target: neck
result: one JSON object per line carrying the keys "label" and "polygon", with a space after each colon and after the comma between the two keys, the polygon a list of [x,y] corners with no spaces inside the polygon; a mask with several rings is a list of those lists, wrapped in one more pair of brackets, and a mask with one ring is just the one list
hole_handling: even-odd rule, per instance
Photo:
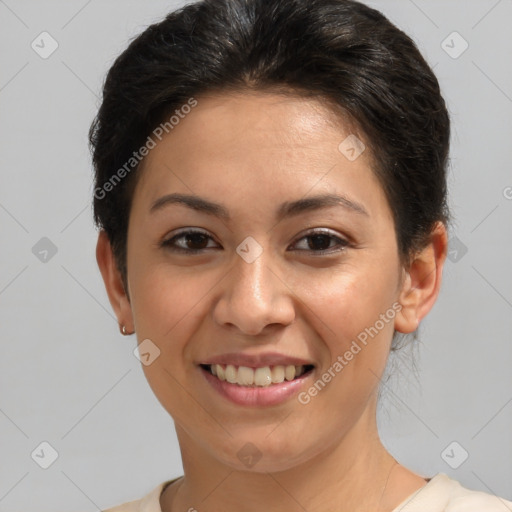
{"label": "neck", "polygon": [[393,498],[397,504],[419,487],[420,477],[414,474],[415,482],[411,480],[409,472],[405,495],[400,493],[399,488],[393,480],[395,474],[405,477],[404,468],[398,469],[398,465],[383,446],[378,436],[374,415],[365,413],[356,426],[340,439],[316,453],[305,461],[279,471],[257,471],[258,463],[249,470],[239,470],[222,463],[207,452],[177,424],[176,428],[181,450],[185,477],[169,487],[161,498],[162,512],[174,512],[178,510],[199,510],[203,512],[243,509],[248,512],[264,510],[268,512],[279,512],[285,509],[292,512],[318,512],[328,510],[385,512],[393,509],[389,497],[385,496],[385,489],[389,486],[394,489]]}

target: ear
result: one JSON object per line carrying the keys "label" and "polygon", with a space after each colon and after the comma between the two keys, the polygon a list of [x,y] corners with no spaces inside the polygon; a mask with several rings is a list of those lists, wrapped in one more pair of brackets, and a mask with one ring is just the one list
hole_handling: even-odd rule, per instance
{"label": "ear", "polygon": [[116,264],[109,239],[107,233],[102,229],[99,234],[96,249],[96,259],[105,285],[109,300],[118,320],[120,327],[124,325],[129,333],[134,331],[133,320],[130,302],[124,288],[121,276]]}
{"label": "ear", "polygon": [[404,271],[404,277],[399,299],[402,308],[395,318],[395,330],[404,333],[409,333],[416,330],[420,322],[432,308],[438,296],[442,279],[442,272],[447,253],[448,242],[446,228],[442,222],[437,222],[430,236],[430,241],[428,245],[415,255],[409,269]]}

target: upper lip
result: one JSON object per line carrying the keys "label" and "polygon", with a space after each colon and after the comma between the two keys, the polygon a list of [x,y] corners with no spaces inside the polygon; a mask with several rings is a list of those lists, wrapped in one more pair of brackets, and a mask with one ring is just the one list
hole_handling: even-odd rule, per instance
{"label": "upper lip", "polygon": [[277,353],[272,353],[268,353],[256,354],[252,355],[241,353],[228,353],[216,356],[213,356],[202,362],[200,364],[210,365],[214,364],[253,367],[258,367],[282,365],[284,366],[291,365],[313,365],[312,362],[304,359]]}

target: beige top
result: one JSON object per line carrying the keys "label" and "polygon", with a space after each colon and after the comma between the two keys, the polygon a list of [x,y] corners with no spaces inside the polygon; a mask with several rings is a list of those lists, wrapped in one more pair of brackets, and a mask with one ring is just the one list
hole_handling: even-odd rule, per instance
{"label": "beige top", "polygon": [[[463,487],[459,482],[440,472],[428,481],[425,486],[417,490],[391,512],[512,512],[512,502],[480,491],[473,491]],[[167,485],[177,480],[178,478],[162,483],[140,500],[132,501],[106,510],[103,512],[162,512],[159,500],[161,493]]]}

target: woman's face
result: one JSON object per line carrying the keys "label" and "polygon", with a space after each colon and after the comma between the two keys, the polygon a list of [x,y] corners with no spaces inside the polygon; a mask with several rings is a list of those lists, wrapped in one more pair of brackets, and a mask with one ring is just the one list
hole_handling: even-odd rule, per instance
{"label": "woman's face", "polygon": [[[262,456],[252,471],[284,470],[334,448],[349,432],[370,432],[374,428],[375,394],[386,362],[395,326],[401,317],[399,301],[403,281],[392,216],[385,195],[371,169],[369,150],[361,152],[347,128],[336,122],[332,114],[314,100],[260,93],[232,94],[197,98],[198,104],[149,152],[133,200],[129,225],[127,251],[128,286],[131,302],[130,321],[143,345],[146,378],[160,402],[172,416],[181,439],[200,452],[202,457],[242,470],[252,468],[245,455]],[[200,366],[215,360],[253,368],[269,366],[278,381],[282,370],[271,366],[297,366],[302,362],[314,368],[295,382],[247,387],[223,382]],[[196,198],[196,208],[163,197],[176,193]],[[243,369],[232,378],[252,378],[252,372]],[[257,378],[268,379],[266,370],[258,370]],[[188,230],[201,232],[193,236],[182,235]],[[340,200],[321,200],[327,196],[340,196]],[[282,359],[257,359],[270,354]],[[236,355],[253,357],[243,363]]]}

